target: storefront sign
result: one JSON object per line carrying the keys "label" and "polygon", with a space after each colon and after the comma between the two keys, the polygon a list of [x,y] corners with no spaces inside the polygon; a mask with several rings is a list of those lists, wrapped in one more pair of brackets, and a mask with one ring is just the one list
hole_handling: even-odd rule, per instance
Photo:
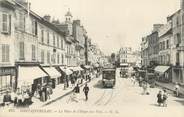
{"label": "storefront sign", "polygon": [[0,76],[9,75],[15,75],[15,68],[0,68]]}

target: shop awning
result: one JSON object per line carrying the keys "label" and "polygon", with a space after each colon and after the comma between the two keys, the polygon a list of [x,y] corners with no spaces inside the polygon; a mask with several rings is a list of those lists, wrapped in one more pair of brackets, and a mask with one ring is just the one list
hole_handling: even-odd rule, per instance
{"label": "shop awning", "polygon": [[121,63],[120,66],[124,67],[128,67],[129,66],[128,63]]}
{"label": "shop awning", "polygon": [[73,71],[82,71],[85,70],[80,67],[71,67],[69,68]]}
{"label": "shop awning", "polygon": [[157,72],[162,74],[166,72],[170,67],[171,66],[158,66],[154,69],[156,73]]}
{"label": "shop awning", "polygon": [[71,75],[73,72],[69,69],[71,68],[60,67],[61,70],[67,75]]}
{"label": "shop awning", "polygon": [[60,74],[54,67],[43,67],[44,70],[48,73],[51,78],[56,78],[61,76],[61,72]]}
{"label": "shop awning", "polygon": [[20,85],[28,83],[32,84],[35,79],[43,77],[48,76],[46,73],[37,66],[19,66],[18,69],[18,86],[22,86]]}
{"label": "shop awning", "polygon": [[91,66],[87,65],[85,65],[84,68],[87,69],[93,68]]}

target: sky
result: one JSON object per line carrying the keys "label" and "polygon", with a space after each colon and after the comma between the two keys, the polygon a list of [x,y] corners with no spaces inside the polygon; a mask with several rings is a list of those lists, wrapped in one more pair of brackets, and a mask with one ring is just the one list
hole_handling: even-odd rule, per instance
{"label": "sky", "polygon": [[122,47],[126,46],[131,47],[135,50],[140,48],[141,38],[151,33],[153,24],[162,23],[166,23],[166,17],[172,14],[177,11],[180,7],[180,0],[29,0],[31,3],[31,9],[35,12],[41,16],[48,14],[52,16],[52,18],[59,19],[62,23],[65,19],[64,17],[69,7],[74,19],[80,19],[82,24],[87,31],[88,35],[92,40],[93,43],[97,43],[100,48],[106,55],[110,55],[112,52],[116,52]]}

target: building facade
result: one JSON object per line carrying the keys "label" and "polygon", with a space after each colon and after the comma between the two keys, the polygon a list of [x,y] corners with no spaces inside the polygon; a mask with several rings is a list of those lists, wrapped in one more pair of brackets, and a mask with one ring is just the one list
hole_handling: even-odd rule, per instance
{"label": "building facade", "polygon": [[183,9],[181,9],[179,10],[168,18],[168,19],[172,21],[173,40],[174,44],[173,42],[172,49],[172,55],[173,53],[171,60],[172,58],[173,69],[172,67],[173,73],[173,82],[177,82],[184,83],[184,26],[183,24],[184,20],[184,16]]}
{"label": "building facade", "polygon": [[144,37],[143,39],[142,37],[141,48],[141,64],[144,68],[145,67],[149,66],[148,55],[148,41],[146,37]]}
{"label": "building facade", "polygon": [[129,65],[131,64],[133,58],[131,57],[133,57],[132,54],[132,48],[130,47],[123,47],[119,50],[118,57],[118,58],[120,66]]}

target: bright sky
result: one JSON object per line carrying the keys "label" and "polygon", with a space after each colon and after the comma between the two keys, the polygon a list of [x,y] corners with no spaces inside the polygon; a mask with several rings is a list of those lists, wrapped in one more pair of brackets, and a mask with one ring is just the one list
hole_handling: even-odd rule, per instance
{"label": "bright sky", "polygon": [[82,23],[86,29],[90,38],[92,38],[93,42],[97,43],[101,49],[105,54],[109,54],[113,52],[117,52],[122,46],[129,46],[135,48],[133,49],[138,49],[140,46],[141,38],[146,35],[150,33],[152,29],[152,25],[155,23],[166,23],[166,17],[170,15],[179,9],[180,5],[180,0],[30,0],[32,10],[38,14],[42,16],[45,14],[49,14],[57,20],[57,18],[64,22],[64,15],[70,7],[74,19],[80,19]]}

